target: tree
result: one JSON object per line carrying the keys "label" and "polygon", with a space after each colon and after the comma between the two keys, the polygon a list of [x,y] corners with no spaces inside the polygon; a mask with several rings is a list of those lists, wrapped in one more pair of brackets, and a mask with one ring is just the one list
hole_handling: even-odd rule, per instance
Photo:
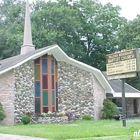
{"label": "tree", "polygon": [[108,53],[116,51],[115,47],[117,44],[115,39],[116,33],[121,26],[125,20],[119,16],[119,12],[120,8],[119,7],[115,7],[111,4],[103,5],[97,2],[90,0],[83,0],[70,2],[65,0],[60,0],[57,2],[50,2],[46,3],[41,1],[36,4],[34,9],[35,9],[32,15],[33,22],[34,34],[35,45],[39,47],[55,43],[59,45],[69,56],[93,66],[102,70],[105,70],[105,57]]}
{"label": "tree", "polygon": [[[101,3],[90,0],[72,0],[59,0],[55,2],[50,1],[46,2],[42,0],[38,0],[37,2],[32,5],[31,15],[31,19],[33,35],[33,43],[36,48],[41,48],[50,45],[54,44],[58,44],[69,56],[73,58],[83,62],[100,69],[101,70],[105,70],[105,58],[106,54],[116,51],[116,47],[117,43],[115,39],[116,37],[116,33],[124,22],[124,18],[120,17],[119,13],[120,7],[115,7],[111,4],[103,5]],[[24,16],[24,7],[25,3],[23,1],[15,0],[17,1],[3,0],[3,2],[1,5],[0,15],[2,19],[0,23],[0,58],[4,58],[12,56],[18,54],[22,43],[23,32]]]}
{"label": "tree", "polygon": [[40,48],[44,46],[55,44],[58,44],[68,55],[72,57],[77,58],[82,55],[83,51],[81,50],[83,49],[82,47],[79,33],[81,32],[81,24],[78,17],[77,10],[75,9],[71,6],[65,3],[66,5],[61,1],[57,2],[48,2],[46,3],[42,1],[38,1],[34,6],[34,10],[32,13],[32,17],[33,37],[34,43],[36,47],[36,48]]}
{"label": "tree", "polygon": [[113,7],[113,5],[109,3],[107,5],[103,5],[99,3],[97,3],[91,0],[81,0],[80,3],[80,7],[81,5],[83,6],[82,15],[83,15],[81,21],[82,19],[83,27],[83,36],[85,39],[85,43],[84,41],[86,54],[85,58],[82,59],[82,61],[88,64],[100,69],[101,70],[105,70],[105,58],[106,54],[108,54],[112,52],[115,52],[116,50],[115,46],[117,45],[115,41],[115,39],[116,33],[123,23],[124,21],[124,19],[119,16],[119,12],[120,8],[118,7]]}
{"label": "tree", "polygon": [[0,5],[0,40],[0,57],[1,59],[16,55],[17,54],[19,53],[20,47],[22,42],[24,22],[24,9],[25,2],[24,2],[17,0],[3,0],[1,4]]}
{"label": "tree", "polygon": [[[138,17],[133,20],[128,22],[123,26],[120,29],[117,34],[118,38],[117,36],[118,48],[120,50],[126,49],[139,48],[140,46],[140,16],[136,16]],[[134,77],[136,78],[132,78],[126,79],[126,82],[132,86],[138,89],[139,91],[140,89],[140,77]]]}
{"label": "tree", "polygon": [[117,34],[118,38],[118,44],[119,50],[126,49],[139,48],[140,46],[140,16],[136,16],[138,17],[133,20],[128,22],[123,26],[120,29]]}

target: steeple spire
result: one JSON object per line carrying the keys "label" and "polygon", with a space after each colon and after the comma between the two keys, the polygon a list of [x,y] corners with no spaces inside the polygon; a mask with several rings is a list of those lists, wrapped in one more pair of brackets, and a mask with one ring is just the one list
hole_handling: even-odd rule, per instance
{"label": "steeple spire", "polygon": [[21,50],[20,54],[25,54],[31,51],[35,50],[35,47],[32,43],[32,36],[31,27],[30,16],[29,5],[29,1],[27,0],[26,3],[26,7],[25,18],[24,33],[23,45],[21,46]]}

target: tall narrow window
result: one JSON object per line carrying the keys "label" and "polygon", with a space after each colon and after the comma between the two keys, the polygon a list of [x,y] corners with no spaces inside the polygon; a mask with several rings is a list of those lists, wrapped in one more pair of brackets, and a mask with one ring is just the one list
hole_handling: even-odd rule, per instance
{"label": "tall narrow window", "polygon": [[40,98],[35,98],[35,113],[40,113]]}
{"label": "tall narrow window", "polygon": [[41,113],[50,111],[54,112],[54,111],[58,110],[58,86],[57,69],[57,62],[54,57],[46,54],[39,58],[35,60],[35,112],[37,113]]}
{"label": "tall narrow window", "polygon": [[55,105],[55,94],[53,90],[52,93],[52,105]]}
{"label": "tall narrow window", "polygon": [[43,97],[42,98],[43,102],[43,106],[48,106],[48,91],[44,90],[43,93]]}
{"label": "tall narrow window", "polygon": [[40,97],[40,83],[41,82],[37,81],[35,83],[35,97]]}
{"label": "tall narrow window", "polygon": [[52,59],[51,62],[51,71],[53,75],[54,73],[54,59]]}
{"label": "tall narrow window", "polygon": [[42,59],[42,73],[47,73],[47,59]]}
{"label": "tall narrow window", "polygon": [[43,75],[42,78],[43,89],[48,89],[48,76],[47,75]]}

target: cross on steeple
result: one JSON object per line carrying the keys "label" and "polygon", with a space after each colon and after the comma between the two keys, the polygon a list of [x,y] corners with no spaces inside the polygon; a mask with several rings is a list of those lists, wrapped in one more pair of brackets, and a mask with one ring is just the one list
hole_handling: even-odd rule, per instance
{"label": "cross on steeple", "polygon": [[35,50],[35,47],[32,43],[32,38],[31,25],[30,16],[29,5],[29,1],[27,0],[26,3],[25,19],[24,32],[23,45],[21,46],[21,50],[20,54],[23,55],[21,54],[25,54],[31,51]]}

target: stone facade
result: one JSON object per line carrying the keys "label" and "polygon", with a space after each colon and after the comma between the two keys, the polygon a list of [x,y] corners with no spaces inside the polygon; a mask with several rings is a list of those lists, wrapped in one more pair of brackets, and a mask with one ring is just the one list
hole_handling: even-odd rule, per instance
{"label": "stone facade", "polygon": [[[140,116],[140,99],[139,98],[126,98],[126,116],[129,117]],[[137,101],[137,114],[134,114],[134,107],[133,103],[134,99],[138,100]],[[117,106],[122,106],[122,98],[116,98],[116,102]]]}
{"label": "stone facade", "polygon": [[14,105],[15,109],[14,113],[15,115],[15,123],[20,123],[21,121],[21,119],[26,113],[31,112],[29,113],[34,114],[35,110],[34,103],[34,61],[31,60],[27,62],[18,67],[14,70],[15,78],[15,87],[14,91],[15,95]]}
{"label": "stone facade", "polygon": [[93,78],[94,82],[93,86],[94,90],[94,97],[93,95],[94,101],[94,120],[98,120],[102,115],[102,110],[101,112],[103,105],[103,101],[106,97],[106,96],[105,92],[103,88],[99,82],[96,78]]}
{"label": "stone facade", "polygon": [[36,121],[32,122],[35,123],[46,124],[59,123],[63,124],[68,123],[68,117],[66,116],[62,117],[36,117]]}
{"label": "stone facade", "polygon": [[0,124],[13,125],[14,123],[14,73],[12,69],[11,71],[9,71],[1,75],[0,76],[0,102],[2,103],[3,107],[4,110],[6,114],[6,118],[2,121],[0,121]]}
{"label": "stone facade", "polygon": [[130,117],[134,115],[134,109],[133,102],[133,98],[129,98],[131,99],[126,99],[126,110],[127,114],[126,112],[127,117]]}
{"label": "stone facade", "polygon": [[[67,112],[68,111],[72,112],[73,116],[77,119],[82,118],[80,117],[84,114],[91,114],[92,117],[96,119],[98,119],[99,115],[100,110],[101,111],[100,107],[98,107],[99,103],[96,105],[97,108],[95,109],[94,110],[95,102],[97,103],[97,101],[93,101],[97,99],[101,101],[102,101],[105,96],[103,90],[100,85],[92,74],[88,72],[73,66],[68,64],[64,62],[59,62],[58,65],[58,81],[59,85],[58,89],[59,93],[59,103],[58,105],[59,111],[63,111]],[[99,95],[103,97],[93,97],[97,95],[98,96]],[[99,94],[98,94],[94,92],[99,92]],[[100,102],[101,105],[103,103],[101,102]]]}

